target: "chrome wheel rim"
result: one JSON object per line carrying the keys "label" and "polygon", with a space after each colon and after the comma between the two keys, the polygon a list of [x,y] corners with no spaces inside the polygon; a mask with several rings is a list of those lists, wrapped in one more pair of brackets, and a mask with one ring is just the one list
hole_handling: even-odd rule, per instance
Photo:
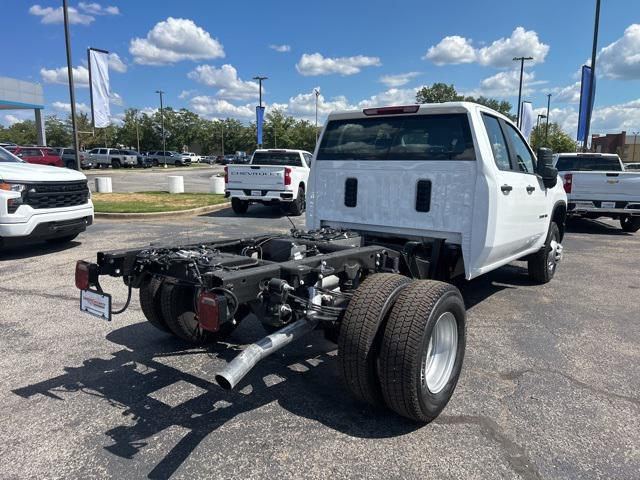
{"label": "chrome wheel rim", "polygon": [[458,332],[456,319],[452,312],[445,312],[438,319],[433,328],[429,342],[425,363],[424,372],[424,380],[430,392],[436,394],[440,392],[449,382],[454,366],[457,354],[458,340]]}
{"label": "chrome wheel rim", "polygon": [[562,249],[563,249],[562,245],[558,242],[554,236],[551,241],[547,259],[548,269],[550,273],[554,273],[557,263],[561,261],[562,257]]}

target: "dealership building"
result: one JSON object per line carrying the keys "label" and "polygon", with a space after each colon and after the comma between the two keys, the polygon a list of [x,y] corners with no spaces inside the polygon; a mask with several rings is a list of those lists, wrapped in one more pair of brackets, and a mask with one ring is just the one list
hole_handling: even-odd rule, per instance
{"label": "dealership building", "polygon": [[0,110],[33,110],[36,127],[38,145],[46,145],[46,138],[43,112],[44,106],[44,96],[42,86],[39,84],[6,77],[0,77]]}

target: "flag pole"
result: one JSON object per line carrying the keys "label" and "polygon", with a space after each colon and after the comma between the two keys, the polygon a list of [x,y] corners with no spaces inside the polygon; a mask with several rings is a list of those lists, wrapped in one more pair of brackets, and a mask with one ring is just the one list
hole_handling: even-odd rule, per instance
{"label": "flag pole", "polygon": [[71,45],[69,28],[68,7],[67,0],[63,0],[63,13],[65,37],[67,64],[70,99],[71,116],[72,124],[72,132],[75,154],[75,161],[77,170],[81,172],[81,164],[80,160],[78,136],[76,121],[76,111],[75,94],[72,63],[71,50]]}

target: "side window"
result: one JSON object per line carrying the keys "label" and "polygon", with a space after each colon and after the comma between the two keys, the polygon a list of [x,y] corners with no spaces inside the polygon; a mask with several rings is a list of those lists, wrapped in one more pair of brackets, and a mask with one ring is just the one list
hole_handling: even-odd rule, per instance
{"label": "side window", "polygon": [[521,172],[533,174],[535,173],[535,162],[532,154],[521,136],[512,125],[506,124],[507,135],[508,135],[514,149],[518,170]]}
{"label": "side window", "polygon": [[93,149],[88,153],[92,154],[96,154],[98,153],[98,149],[94,149],[96,148]]}
{"label": "side window", "polygon": [[500,170],[511,170],[511,166],[507,147],[507,143],[497,118],[483,114],[482,116],[491,146],[495,162],[497,166]]}
{"label": "side window", "polygon": [[99,154],[107,154],[107,149],[99,149]]}
{"label": "side window", "polygon": [[310,167],[311,167],[312,155],[306,153],[302,155],[304,156],[307,166]]}

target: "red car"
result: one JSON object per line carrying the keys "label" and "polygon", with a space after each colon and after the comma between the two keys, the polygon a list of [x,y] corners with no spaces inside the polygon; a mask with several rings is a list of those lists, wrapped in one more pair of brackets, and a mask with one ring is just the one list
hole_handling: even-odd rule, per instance
{"label": "red car", "polygon": [[47,147],[23,147],[20,146],[9,149],[12,153],[28,163],[64,167],[64,164],[60,156],[53,150]]}

